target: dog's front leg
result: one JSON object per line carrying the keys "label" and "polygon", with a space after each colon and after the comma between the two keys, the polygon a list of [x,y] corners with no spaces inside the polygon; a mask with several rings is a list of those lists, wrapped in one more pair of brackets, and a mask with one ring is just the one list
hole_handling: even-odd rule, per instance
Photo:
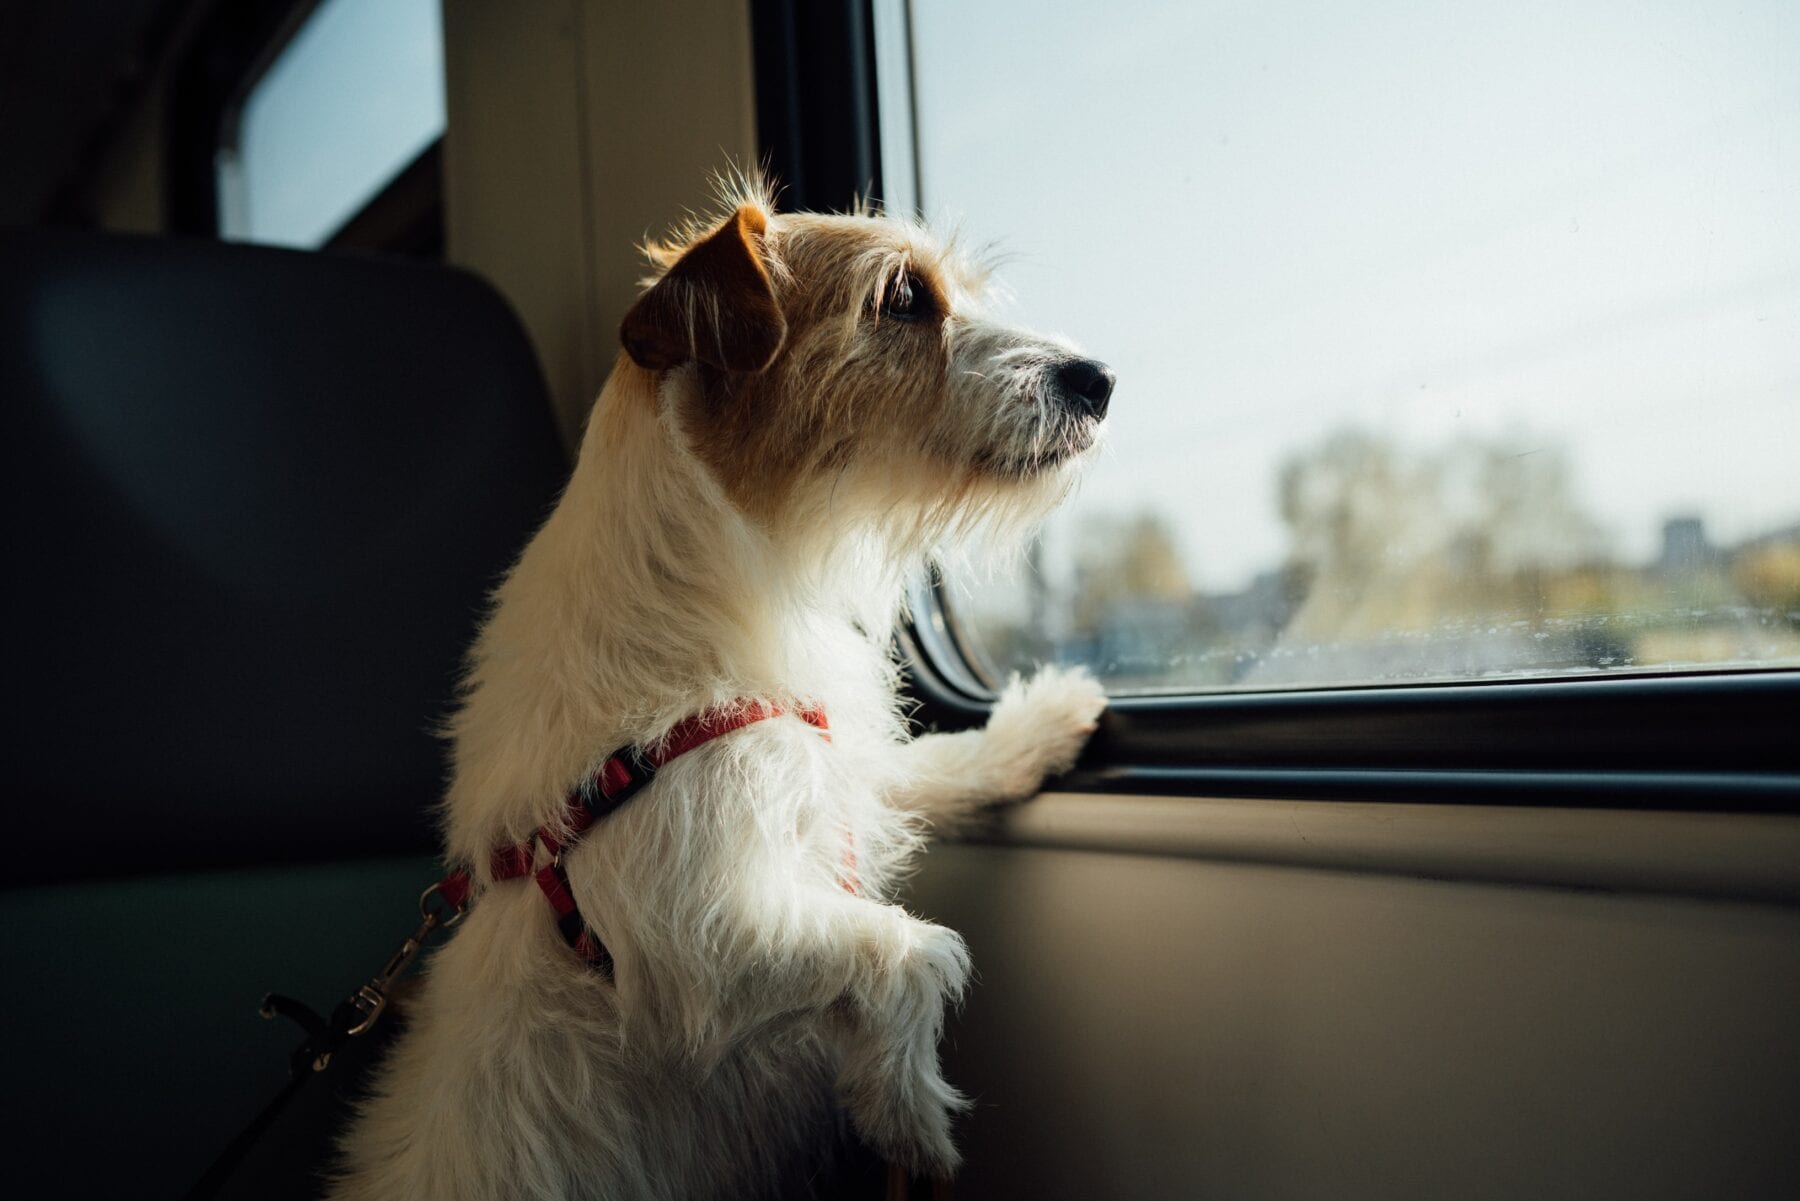
{"label": "dog's front leg", "polygon": [[900,749],[899,779],[887,796],[895,805],[924,815],[939,829],[954,828],[987,806],[1024,799],[1036,793],[1046,778],[1071,768],[1106,705],[1105,692],[1085,669],[1045,667],[1026,682],[1015,676],[1000,696],[986,726],[980,730],[924,735]]}
{"label": "dog's front leg", "polygon": [[947,1176],[960,1161],[950,1135],[951,1117],[968,1103],[942,1076],[937,1055],[947,1005],[961,997],[971,969],[966,945],[956,932],[911,916],[901,908],[845,894],[836,888],[809,890],[796,896],[773,945],[769,926],[761,930],[757,994],[771,1012],[808,1010],[824,1014],[840,1038],[839,1094],[862,1138],[887,1158],[917,1171]]}
{"label": "dog's front leg", "polygon": [[913,918],[897,907],[867,903],[890,926],[898,955],[876,964],[859,986],[843,994],[841,1015],[846,1035],[839,1085],[842,1097],[861,1136],[890,1159],[914,1170],[948,1177],[961,1160],[949,1134],[952,1116],[970,1103],[941,1076],[938,1054],[946,1006],[960,998],[967,984],[970,968],[967,947],[957,932]]}

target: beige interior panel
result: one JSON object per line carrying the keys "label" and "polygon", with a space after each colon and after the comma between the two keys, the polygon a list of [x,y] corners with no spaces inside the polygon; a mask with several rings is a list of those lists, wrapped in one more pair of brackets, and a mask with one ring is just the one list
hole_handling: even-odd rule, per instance
{"label": "beige interior panel", "polygon": [[[1768,1197],[1800,1180],[1800,909],[1656,894],[1641,871],[1632,891],[1493,884],[1386,874],[1366,843],[1358,871],[1290,865],[1277,853],[1211,858],[1192,845],[1157,851],[1144,839],[1133,853],[1013,843],[938,846],[914,886],[914,904],[968,936],[980,978],[946,1040],[949,1075],[978,1101],[961,1130],[969,1161],[956,1190],[961,1197],[1306,1198]],[[1491,810],[1425,806],[1444,833],[1466,820],[1471,843],[1497,837]],[[1326,839],[1316,826],[1293,846]],[[1557,873],[1578,875],[1567,855]]]}
{"label": "beige interior panel", "polygon": [[1800,903],[1800,817],[1792,815],[1469,804],[1327,801],[1051,793],[1001,812],[988,837],[1008,845],[1123,851],[1504,883],[1523,883]]}
{"label": "beige interior panel", "polygon": [[443,163],[447,258],[485,276],[505,295],[521,319],[538,353],[565,435],[572,436],[599,386],[599,355],[592,300],[593,279],[583,119],[577,103],[586,69],[578,26],[586,5],[574,0],[515,0],[501,5],[482,0],[445,0],[443,11],[447,119]]}
{"label": "beige interior panel", "polygon": [[709,173],[756,161],[754,90],[748,6],[743,0],[663,0],[649,5],[584,0],[444,0],[448,120],[444,162],[448,258],[490,278],[517,309],[540,355],[567,443],[572,447],[618,351],[617,328],[647,269],[637,245],[709,203]]}

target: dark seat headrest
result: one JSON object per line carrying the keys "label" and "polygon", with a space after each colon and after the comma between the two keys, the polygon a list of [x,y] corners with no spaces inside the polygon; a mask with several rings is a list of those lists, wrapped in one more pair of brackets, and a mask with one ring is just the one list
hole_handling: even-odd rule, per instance
{"label": "dark seat headrest", "polygon": [[430,810],[443,785],[444,748],[432,731],[451,706],[459,667],[488,593],[548,509],[566,472],[541,375],[520,326],[491,287],[464,272],[436,267],[194,241],[32,232],[0,234],[0,398],[4,398],[7,590],[3,794],[17,847],[8,881],[319,855],[335,857],[430,845]]}

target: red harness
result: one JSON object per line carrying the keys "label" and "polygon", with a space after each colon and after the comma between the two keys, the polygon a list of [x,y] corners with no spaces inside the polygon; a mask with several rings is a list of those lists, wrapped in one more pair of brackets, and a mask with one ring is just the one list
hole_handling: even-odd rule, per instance
{"label": "red harness", "polygon": [[[656,742],[647,746],[629,745],[614,752],[568,796],[561,820],[544,825],[523,843],[498,848],[490,858],[490,873],[495,882],[533,876],[552,908],[561,937],[584,959],[610,974],[612,955],[579,914],[563,865],[564,855],[591,827],[620,808],[653,780],[660,768],[709,741],[765,719],[781,716],[789,712],[778,706],[742,705],[702,712],[682,721]],[[466,869],[445,876],[435,887],[452,908],[461,911],[473,890],[473,880]],[[830,739],[828,723],[823,708],[811,707],[791,711]],[[550,859],[543,867],[533,870],[539,842],[549,851]],[[854,869],[854,849],[846,851],[847,868]],[[854,892],[854,882],[847,880],[845,887]]]}

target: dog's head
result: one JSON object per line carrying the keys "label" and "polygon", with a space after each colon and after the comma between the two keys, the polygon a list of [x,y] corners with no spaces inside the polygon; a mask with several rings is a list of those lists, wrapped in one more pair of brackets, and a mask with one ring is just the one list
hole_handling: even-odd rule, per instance
{"label": "dog's head", "polygon": [[674,390],[680,434],[741,510],[770,518],[809,498],[836,508],[933,511],[953,521],[984,508],[1043,511],[1063,494],[1075,468],[1095,447],[1114,384],[1111,370],[1060,340],[1005,326],[983,313],[986,273],[917,225],[884,217],[778,214],[751,198],[724,219],[649,251],[663,272],[625,317],[620,335],[631,360],[650,371],[689,371],[690,386]]}

